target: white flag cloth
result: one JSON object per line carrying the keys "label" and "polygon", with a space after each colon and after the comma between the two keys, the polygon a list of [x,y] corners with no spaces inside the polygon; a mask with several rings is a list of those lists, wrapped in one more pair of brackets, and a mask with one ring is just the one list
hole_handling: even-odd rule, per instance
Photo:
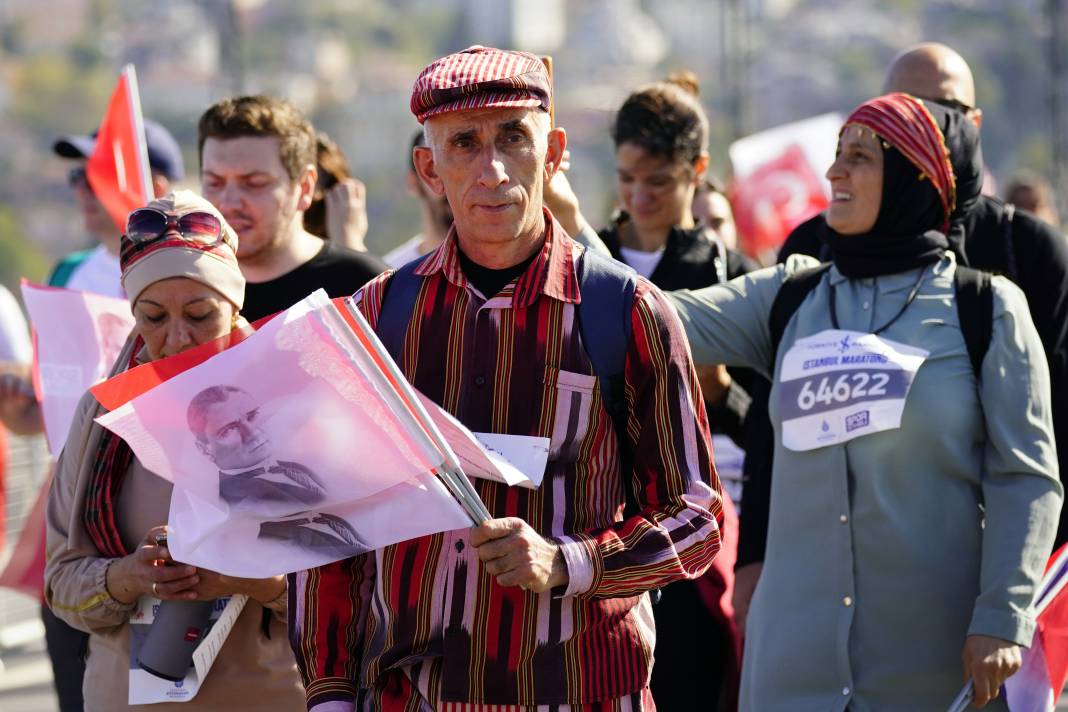
{"label": "white flag cloth", "polygon": [[[428,444],[427,434],[413,426],[410,413],[397,411],[398,395],[351,334],[333,305],[321,290],[270,321],[241,343],[168,380],[97,420],[125,440],[146,468],[175,483],[169,519],[169,547],[174,559],[236,576],[262,577],[309,568],[418,536],[471,526],[471,519],[433,472],[444,464],[440,453]],[[479,442],[457,422],[466,442]]]}
{"label": "white flag cloth", "polygon": [[35,389],[41,405],[47,440],[52,454],[57,457],[65,442],[78,402],[88,389],[107,376],[133,327],[134,321],[128,301],[86,292],[36,285],[22,281],[22,295],[34,329],[35,351]]}

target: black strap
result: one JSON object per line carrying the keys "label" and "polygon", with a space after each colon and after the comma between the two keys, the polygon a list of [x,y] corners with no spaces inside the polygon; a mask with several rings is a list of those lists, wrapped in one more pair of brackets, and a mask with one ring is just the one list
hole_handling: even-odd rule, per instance
{"label": "black strap", "polygon": [[390,278],[385,287],[376,332],[379,338],[394,360],[400,363],[406,332],[411,319],[423,279],[415,274],[416,269],[424,260],[420,258],[401,266]]}
{"label": "black strap", "polygon": [[[954,284],[959,321],[975,377],[979,381],[982,371],[982,363],[988,350],[992,336],[993,320],[993,293],[990,274],[964,266],[958,265],[955,271]],[[819,283],[823,275],[830,268],[830,262],[796,272],[784,281],[773,303],[769,316],[769,330],[772,348],[773,364],[786,326],[805,298]]]}
{"label": "black strap", "polygon": [[982,364],[989,347],[992,336],[993,320],[993,292],[990,273],[958,265],[955,272],[954,283],[956,302],[961,329],[976,380],[981,380]]}
{"label": "black strap", "polygon": [[632,334],[631,313],[636,283],[636,272],[628,266],[596,251],[588,249],[577,259],[576,271],[580,289],[581,300],[575,312],[583,345],[597,375],[605,407],[614,422],[620,442],[626,442],[626,408],[623,380],[627,348]]}
{"label": "black strap", "polygon": [[790,320],[810,292],[815,289],[832,263],[828,262],[798,271],[785,279],[774,299],[769,315],[769,330],[771,342],[772,362],[770,366],[774,368],[777,353],[785,329]]}
{"label": "black strap", "polygon": [[624,374],[627,349],[632,333],[631,318],[637,275],[631,267],[595,250],[588,249],[577,259],[576,271],[582,298],[575,311],[583,347],[591,361],[600,386],[602,401],[615,429],[620,453],[621,473],[625,498],[624,517],[631,516],[639,511],[633,484],[633,458],[627,435],[627,412]]}

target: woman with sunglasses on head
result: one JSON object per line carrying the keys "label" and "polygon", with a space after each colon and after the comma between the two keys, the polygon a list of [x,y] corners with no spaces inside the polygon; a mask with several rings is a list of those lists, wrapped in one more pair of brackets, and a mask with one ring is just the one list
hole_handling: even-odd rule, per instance
{"label": "woman with sunglasses on head", "polygon": [[[287,599],[284,577],[259,580],[234,578],[172,561],[160,537],[165,531],[171,492],[170,483],[144,468],[123,441],[93,421],[104,411],[88,392],[79,406],[57,468],[47,515],[46,598],[57,616],[90,634],[84,690],[87,711],[138,710],[303,710],[305,697],[287,639],[286,620]],[[247,324],[239,314],[246,284],[236,260],[237,236],[210,202],[188,191],[177,191],[130,213],[121,249],[122,281],[135,317],[135,327],[115,365],[112,376],[146,362],[171,356],[219,338]],[[210,672],[191,702],[128,706],[128,682],[131,665],[130,617],[142,596],[169,601],[204,601],[237,594],[249,597]]]}
{"label": "woman with sunglasses on head", "polygon": [[[958,267],[946,234],[957,191],[946,145],[977,130],[961,113],[903,94],[890,94],[864,103],[848,118],[840,134],[837,158],[827,174],[833,191],[824,237],[834,261],[821,266],[801,255],[720,286],[673,295],[697,361],[746,364],[774,377],[769,406],[776,437],[769,527],[763,571],[749,610],[742,681],[742,710],[945,710],[968,677],[974,682],[976,707],[992,701],[1003,681],[1020,666],[1020,646],[1030,645],[1035,626],[1032,600],[1052,544],[1062,497],[1052,432],[1048,370],[1043,352],[1021,291],[1007,280]],[[989,708],[1006,710],[1001,699]]]}

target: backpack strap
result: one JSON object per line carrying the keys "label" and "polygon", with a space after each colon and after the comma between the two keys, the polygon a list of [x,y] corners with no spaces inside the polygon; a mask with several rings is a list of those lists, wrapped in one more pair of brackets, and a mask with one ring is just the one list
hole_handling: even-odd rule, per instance
{"label": "backpack strap", "polygon": [[626,406],[624,392],[624,373],[627,349],[632,333],[631,317],[637,274],[632,268],[608,256],[587,248],[578,258],[576,269],[582,299],[575,310],[582,342],[598,379],[604,405],[614,423],[620,443],[626,443]]}
{"label": "backpack strap", "polygon": [[961,329],[976,380],[981,380],[982,364],[989,347],[992,336],[993,316],[993,291],[990,273],[959,265],[955,269],[954,286],[958,315]]}
{"label": "backpack strap", "polygon": [[624,494],[624,518],[639,512],[633,481],[633,457],[627,437],[627,413],[624,376],[627,349],[632,333],[631,319],[637,276],[636,272],[629,266],[597,251],[587,249],[577,258],[576,271],[580,289],[581,299],[575,311],[583,346],[592,363],[600,388],[602,401],[615,430],[620,453],[621,477]]}
{"label": "backpack strap", "polygon": [[414,273],[423,260],[419,258],[410,262],[395,271],[385,287],[376,331],[377,335],[394,360],[400,362],[405,337],[422,283],[422,278]]}
{"label": "backpack strap", "polygon": [[810,292],[814,290],[833,263],[828,262],[795,272],[784,280],[773,302],[768,318],[771,343],[772,367],[774,366],[781,340],[787,324]]}

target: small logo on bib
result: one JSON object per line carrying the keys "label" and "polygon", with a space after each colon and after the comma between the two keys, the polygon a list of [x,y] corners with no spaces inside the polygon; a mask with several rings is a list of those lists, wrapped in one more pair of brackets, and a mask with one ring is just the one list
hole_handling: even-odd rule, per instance
{"label": "small logo on bib", "polygon": [[868,409],[845,417],[845,427],[847,432],[851,432],[854,430],[868,426],[870,422],[869,413]]}

